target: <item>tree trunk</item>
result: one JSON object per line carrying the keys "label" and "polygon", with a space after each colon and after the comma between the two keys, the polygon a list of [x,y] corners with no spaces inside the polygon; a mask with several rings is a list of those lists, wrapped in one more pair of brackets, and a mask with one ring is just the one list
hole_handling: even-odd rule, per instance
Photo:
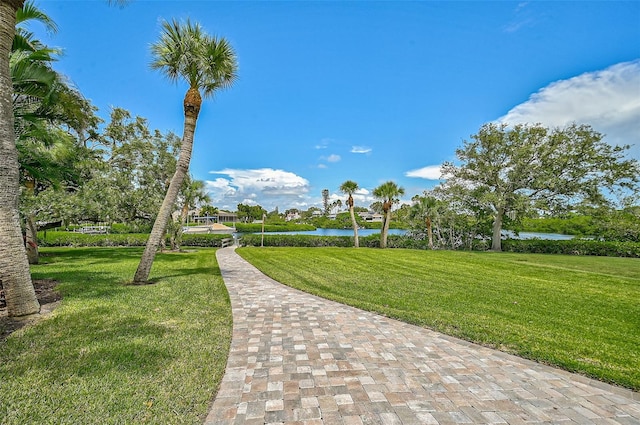
{"label": "tree trunk", "polygon": [[29,264],[39,264],[39,252],[37,240],[37,227],[35,221],[34,215],[28,215],[26,219],[26,235],[25,244],[26,252]]}
{"label": "tree trunk", "polygon": [[186,202],[183,206],[181,213],[181,223],[184,225],[186,223],[189,211],[189,204],[187,203]]}
{"label": "tree trunk", "polygon": [[18,155],[15,142],[12,96],[13,90],[9,67],[9,58],[15,30],[15,19],[17,10],[24,2],[3,0],[0,3],[0,283],[4,289],[8,316],[21,316],[38,313],[40,309],[33,286],[20,225],[18,208],[19,184],[19,172]]}
{"label": "tree trunk", "polygon": [[354,234],[354,246],[359,249],[359,247],[358,226],[356,221],[354,209],[352,205],[350,205],[349,210],[350,208],[350,212],[352,223]]}
{"label": "tree trunk", "polygon": [[501,252],[501,234],[503,215],[504,209],[497,209],[493,224],[492,245],[491,251]]}
{"label": "tree trunk", "polygon": [[391,212],[390,208],[387,212],[386,210],[384,216],[384,221],[382,230],[381,239],[381,248],[386,248],[387,246],[387,238],[390,222],[391,216]]}
{"label": "tree trunk", "polygon": [[426,222],[428,237],[428,245],[431,250],[433,250],[433,240],[432,227],[432,223],[431,218],[427,217]]}
{"label": "tree trunk", "polygon": [[[192,152],[194,136],[199,109],[199,105],[193,105],[194,89],[189,89],[185,97],[184,105],[185,119],[180,153],[175,172],[173,176],[148,240],[139,265],[134,276],[133,284],[144,284],[149,283],[148,279],[155,256],[174,208],[174,205],[183,181],[188,172]],[[199,92],[197,96],[199,99]]]}

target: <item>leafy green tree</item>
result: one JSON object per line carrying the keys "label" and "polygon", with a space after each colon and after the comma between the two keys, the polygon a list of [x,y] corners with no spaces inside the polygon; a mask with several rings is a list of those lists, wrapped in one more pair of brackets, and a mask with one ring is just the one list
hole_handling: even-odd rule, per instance
{"label": "leafy green tree", "polygon": [[259,205],[254,206],[242,204],[238,204],[237,207],[238,220],[246,222],[251,222],[255,220],[262,220],[267,213],[265,209]]}
{"label": "leafy green tree", "polygon": [[384,212],[383,207],[383,203],[379,201],[376,201],[369,205],[369,209],[373,212],[377,214],[383,214]]}
{"label": "leafy green tree", "polygon": [[510,128],[506,125],[486,124],[457,150],[456,154],[460,162],[459,167],[447,162],[443,167],[443,174],[454,184],[474,190],[481,204],[491,209],[493,217],[492,236],[492,250],[501,251],[501,232],[505,217],[513,218],[533,208],[555,211],[566,209],[584,200],[594,204],[606,204],[610,202],[607,196],[619,189],[637,191],[640,172],[637,161],[623,158],[628,146],[613,147],[602,141],[602,135],[587,125],[572,124],[564,128],[549,129],[539,125],[520,125]]}
{"label": "leafy green tree", "polygon": [[352,226],[354,233],[354,245],[357,249],[359,247],[358,226],[355,215],[354,208],[355,202],[354,204],[353,194],[360,188],[356,182],[348,180],[341,184],[339,190],[344,194],[348,196],[346,203],[349,208],[349,212],[351,217]]}
{"label": "leafy green tree", "polygon": [[94,163],[90,179],[80,188],[77,203],[83,205],[71,218],[77,221],[87,220],[94,221],[122,222],[145,225],[152,223],[161,205],[172,175],[176,168],[176,157],[179,151],[180,139],[173,133],[163,134],[156,130],[150,132],[146,120],[140,117],[132,117],[128,111],[115,107],[111,112],[111,119],[99,138],[102,148],[99,152],[103,161]]}
{"label": "leafy green tree", "polygon": [[185,120],[181,148],[176,170],[173,176],[134,277],[134,283],[142,284],[147,282],[159,243],[162,238],[180,188],[189,168],[197,119],[202,105],[202,96],[210,97],[218,90],[231,86],[236,78],[237,64],[236,55],[230,44],[224,39],[209,36],[198,24],[193,24],[187,20],[184,24],[174,20],[170,23],[165,21],[163,25],[163,32],[159,41],[151,46],[153,60],[151,65],[152,69],[161,70],[173,82],[183,79],[190,85],[183,102]]}
{"label": "leafy green tree", "polygon": [[387,244],[387,237],[392,214],[392,209],[393,205],[399,202],[399,198],[404,195],[404,188],[400,187],[393,181],[388,181],[373,189],[373,195],[374,197],[381,200],[382,204],[382,208],[384,215],[384,220],[381,233],[380,248],[386,248]]}

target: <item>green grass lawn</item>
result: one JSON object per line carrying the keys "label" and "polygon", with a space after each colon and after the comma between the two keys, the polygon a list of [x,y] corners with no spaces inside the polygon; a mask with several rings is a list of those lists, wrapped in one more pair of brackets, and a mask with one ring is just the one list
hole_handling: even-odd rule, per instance
{"label": "green grass lawn", "polygon": [[224,372],[232,333],[232,321],[229,299],[212,249],[200,249],[196,252],[158,254],[151,275],[156,284],[144,286],[126,285],[131,281],[142,252],[140,248],[85,248],[73,249],[43,248],[42,264],[32,268],[34,279],[53,278],[60,282],[58,288],[64,300],[49,318],[10,336],[0,347],[0,423],[5,424],[72,424],[143,423],[167,424],[202,423]]}
{"label": "green grass lawn", "polygon": [[439,331],[518,355],[640,391],[640,259],[601,257],[560,256],[529,254],[336,248],[242,248],[237,252],[275,280],[317,295]]}

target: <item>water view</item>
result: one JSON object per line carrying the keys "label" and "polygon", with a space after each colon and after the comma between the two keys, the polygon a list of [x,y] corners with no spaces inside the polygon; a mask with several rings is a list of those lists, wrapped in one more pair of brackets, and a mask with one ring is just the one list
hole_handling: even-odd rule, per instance
{"label": "water view", "polygon": [[[353,229],[333,229],[317,228],[316,230],[308,231],[300,231],[278,232],[265,232],[265,234],[292,235],[305,235],[328,236],[353,236]],[[379,229],[358,229],[358,236],[368,236],[374,234],[379,234],[381,230]],[[390,235],[404,235],[407,230],[397,229],[390,229],[388,233]]]}

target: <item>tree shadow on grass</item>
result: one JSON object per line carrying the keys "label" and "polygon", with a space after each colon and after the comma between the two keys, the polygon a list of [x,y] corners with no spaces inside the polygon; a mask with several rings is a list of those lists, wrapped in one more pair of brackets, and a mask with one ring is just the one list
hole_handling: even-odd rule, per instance
{"label": "tree shadow on grass", "polygon": [[[54,327],[56,332],[45,330],[44,335],[55,335],[55,339],[37,342],[36,345],[43,344],[47,345],[35,348],[31,342],[37,329],[28,329],[22,338],[9,339],[5,343],[13,346],[18,352],[27,353],[28,361],[10,362],[4,366],[9,376],[16,376],[39,369],[46,375],[49,369],[57,371],[59,375],[53,379],[65,379],[72,376],[99,378],[108,375],[147,375],[160,371],[174,358],[169,347],[163,343],[176,329],[131,315],[114,318],[106,307],[97,307],[76,312],[67,312],[40,324],[40,327]],[[27,344],[29,349],[19,346]]]}
{"label": "tree shadow on grass", "polygon": [[178,277],[189,276],[205,275],[212,276],[221,276],[220,268],[216,266],[211,267],[185,268],[170,270],[171,273],[152,275],[150,281],[154,283],[159,283],[167,279]]}

